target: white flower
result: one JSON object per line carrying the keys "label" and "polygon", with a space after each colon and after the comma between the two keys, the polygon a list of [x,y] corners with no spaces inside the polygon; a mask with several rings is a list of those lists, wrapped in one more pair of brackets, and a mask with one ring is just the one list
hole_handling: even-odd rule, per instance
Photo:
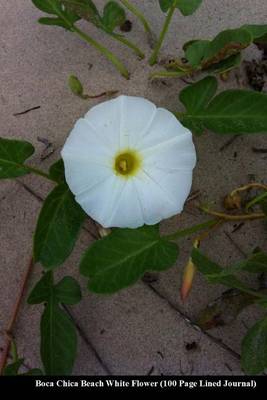
{"label": "white flower", "polygon": [[62,157],[64,161],[66,180],[77,201],[89,216],[105,227],[121,227],[136,228],[146,224],[150,225],[155,224],[182,211],[184,203],[189,193],[192,182],[192,171],[196,162],[196,155],[191,132],[180,124],[172,113],[162,108],[158,108],[151,102],[143,98],[137,97],[122,96],[102,103],[94,107],[82,118],[77,121],[62,150]]}

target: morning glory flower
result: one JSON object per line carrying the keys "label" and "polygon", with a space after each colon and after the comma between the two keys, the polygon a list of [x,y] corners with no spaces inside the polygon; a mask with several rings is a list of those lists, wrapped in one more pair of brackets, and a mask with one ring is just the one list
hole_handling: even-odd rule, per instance
{"label": "morning glory flower", "polygon": [[61,154],[64,162],[66,180],[77,201],[88,215],[104,227],[136,228],[145,224],[152,225],[181,212],[191,187],[192,181],[192,171],[196,162],[196,155],[191,132],[182,125],[171,112],[162,108],[158,108],[151,102],[143,98],[127,96],[120,96],[115,99],[104,102],[90,109],[84,117],[78,120],[66,141]]}

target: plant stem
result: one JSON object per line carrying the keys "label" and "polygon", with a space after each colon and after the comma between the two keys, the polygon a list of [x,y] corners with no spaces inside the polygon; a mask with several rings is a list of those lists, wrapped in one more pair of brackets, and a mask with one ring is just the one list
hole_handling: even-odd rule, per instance
{"label": "plant stem", "polygon": [[81,38],[94,47],[104,55],[107,59],[113,63],[113,64],[121,74],[121,75],[127,79],[129,79],[129,73],[126,68],[120,60],[110,51],[85,33],[75,26],[73,24],[72,29],[72,31],[78,35]]}
{"label": "plant stem", "polygon": [[169,240],[175,240],[179,238],[192,235],[193,233],[197,232],[206,228],[210,228],[218,224],[218,219],[212,219],[200,224],[195,225],[191,227],[187,228],[183,230],[179,230],[176,232],[168,235],[164,235],[163,237]]}
{"label": "plant stem", "polygon": [[118,93],[118,90],[109,90],[111,91],[106,91],[96,95],[91,95],[85,94],[79,95],[79,97],[85,100],[90,99],[98,99],[98,98],[106,96],[109,97],[113,96]]}
{"label": "plant stem", "polygon": [[127,79],[129,79],[129,73],[121,61],[110,51],[77,27],[71,22],[68,19],[64,13],[60,12],[58,8],[55,5],[53,1],[51,4],[50,0],[49,1],[49,2],[51,6],[55,11],[55,15],[56,13],[69,27],[70,31],[77,34],[77,35],[99,51],[108,59],[109,59],[118,70],[121,74],[123,76]]}
{"label": "plant stem", "polygon": [[17,299],[14,306],[12,314],[5,331],[6,339],[3,352],[0,363],[0,375],[2,375],[7,362],[7,360],[9,353],[12,341],[12,331],[14,327],[15,323],[22,301],[28,281],[32,270],[34,265],[33,260],[33,258],[31,257],[23,278],[22,282]]}
{"label": "plant stem", "polygon": [[162,71],[157,71],[150,74],[149,77],[151,79],[172,78],[179,78],[185,76],[186,76],[190,73],[187,71],[168,71],[160,70]]}
{"label": "plant stem", "polygon": [[150,58],[149,63],[151,66],[155,64],[157,62],[158,54],[161,48],[166,34],[169,28],[170,23],[177,4],[177,0],[175,0],[169,10],[167,15],[161,32],[158,40],[155,47],[153,52]]}
{"label": "plant stem", "polygon": [[153,33],[148,22],[144,16],[139,9],[138,9],[134,6],[127,0],[119,0],[124,6],[138,18],[143,25],[146,32],[152,35]]}
{"label": "plant stem", "polygon": [[265,214],[263,213],[257,213],[234,215],[226,214],[224,213],[211,210],[208,209],[204,207],[200,207],[200,211],[201,210],[206,213],[206,214],[215,216],[218,218],[225,220],[234,221],[253,220],[258,219],[262,219],[267,218]]}
{"label": "plant stem", "polygon": [[27,165],[28,164],[23,164],[23,167],[26,167],[28,171],[35,174],[36,175],[42,176],[43,177],[53,182],[58,182],[54,179],[48,174],[44,172],[43,171],[31,166]]}
{"label": "plant stem", "polygon": [[143,59],[145,56],[143,52],[135,45],[132,42],[127,39],[122,35],[114,33],[110,33],[108,34],[116,40],[122,43],[134,51],[134,52],[139,58]]}
{"label": "plant stem", "polygon": [[267,190],[267,185],[255,182],[254,183],[250,183],[246,185],[233,190],[230,194],[230,196],[234,196],[237,193],[242,191],[246,191],[250,189],[255,188],[266,190]]}
{"label": "plant stem", "polygon": [[247,211],[253,206],[258,203],[265,199],[267,196],[267,191],[264,192],[258,196],[254,197],[251,201],[246,204],[245,209]]}

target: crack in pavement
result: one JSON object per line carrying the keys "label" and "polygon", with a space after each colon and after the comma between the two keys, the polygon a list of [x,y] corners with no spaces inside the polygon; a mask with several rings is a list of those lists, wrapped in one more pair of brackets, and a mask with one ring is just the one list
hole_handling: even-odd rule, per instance
{"label": "crack in pavement", "polygon": [[150,283],[143,282],[145,286],[146,286],[154,293],[168,304],[171,308],[172,309],[179,314],[182,319],[194,329],[199,332],[201,333],[209,339],[214,343],[231,354],[235,359],[240,360],[241,358],[240,354],[235,351],[229,346],[226,344],[220,339],[203,330],[200,326],[193,322],[189,316],[182,311],[170,300],[166,297]]}
{"label": "crack in pavement", "polygon": [[62,305],[62,306],[72,320],[75,325],[77,330],[87,346],[90,348],[93,353],[100,364],[104,370],[108,375],[113,375],[111,371],[107,365],[105,363],[102,358],[97,351],[90,340],[89,339],[83,329],[77,321],[71,312],[68,307],[63,304]]}

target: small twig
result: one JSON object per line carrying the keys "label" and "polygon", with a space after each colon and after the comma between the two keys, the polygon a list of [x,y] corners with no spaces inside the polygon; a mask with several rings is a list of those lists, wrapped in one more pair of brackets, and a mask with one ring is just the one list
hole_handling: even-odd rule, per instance
{"label": "small twig", "polygon": [[116,90],[109,90],[111,91],[106,91],[96,95],[89,95],[87,94],[83,95],[83,99],[98,99],[98,98],[106,96],[107,97],[111,97],[115,95],[120,91]]}
{"label": "small twig", "polygon": [[186,202],[187,203],[192,202],[190,201],[194,200],[200,196],[201,192],[200,190],[195,190],[197,191],[192,192],[187,199]]}
{"label": "small twig", "polygon": [[148,371],[146,375],[149,376],[153,374],[151,373],[153,373],[155,368],[153,367],[155,366],[152,366],[149,371]]}
{"label": "small twig", "polygon": [[2,375],[7,361],[13,336],[12,332],[15,324],[16,320],[22,301],[28,281],[32,270],[34,265],[33,258],[31,257],[23,278],[17,299],[14,305],[14,307],[9,321],[6,329],[5,332],[6,341],[5,342],[2,356],[0,362],[0,375]]}
{"label": "small twig", "polygon": [[228,232],[224,231],[224,233],[230,241],[234,246],[240,253],[242,256],[246,258],[247,256],[247,255],[235,241]]}
{"label": "small twig", "polygon": [[232,233],[234,233],[241,229],[244,225],[246,223],[242,222],[240,223],[236,226],[234,228],[232,231]]}
{"label": "small twig", "polygon": [[188,85],[190,85],[194,83],[196,82],[194,80],[190,80],[184,77],[182,77],[179,79]]}
{"label": "small twig", "polygon": [[262,148],[252,147],[252,151],[255,153],[259,153],[266,154],[267,152],[267,148]]}
{"label": "small twig", "polygon": [[219,150],[221,152],[223,151],[228,147],[239,137],[241,136],[239,135],[234,135],[233,137],[222,145]]}
{"label": "small twig", "polygon": [[54,153],[55,149],[54,150],[53,145],[48,139],[44,138],[38,136],[37,139],[40,143],[44,144],[45,147],[43,151],[42,152],[40,157],[41,161],[43,161],[49,157]]}
{"label": "small twig", "polygon": [[42,107],[40,106],[37,106],[27,109],[24,111],[12,114],[14,115],[12,116],[18,116],[26,114],[34,110],[40,109]]}

